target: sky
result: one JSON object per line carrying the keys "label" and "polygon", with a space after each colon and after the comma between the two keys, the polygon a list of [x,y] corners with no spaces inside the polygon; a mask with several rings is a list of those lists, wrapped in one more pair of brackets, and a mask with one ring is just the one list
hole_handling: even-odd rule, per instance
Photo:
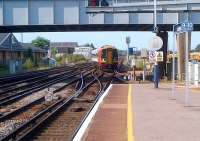
{"label": "sky", "polygon": [[[127,36],[130,36],[131,40],[130,46],[133,47],[137,47],[138,49],[145,48],[149,49],[149,45],[148,45],[150,41],[154,35],[154,33],[150,32],[38,32],[36,33],[22,33],[24,34],[19,33],[15,33],[15,35],[19,41],[22,41],[22,34],[23,36],[23,42],[30,42],[34,39],[38,37],[38,36],[46,38],[53,42],[76,42],[80,45],[87,43],[93,43],[96,48],[100,47],[107,44],[112,45],[118,48],[119,49],[124,50],[128,49],[125,41]],[[192,35],[192,43],[191,45],[192,49],[196,47],[200,42],[199,38],[200,36],[200,32],[193,32]],[[173,47],[173,36],[172,32],[169,32],[168,46],[171,51]]]}

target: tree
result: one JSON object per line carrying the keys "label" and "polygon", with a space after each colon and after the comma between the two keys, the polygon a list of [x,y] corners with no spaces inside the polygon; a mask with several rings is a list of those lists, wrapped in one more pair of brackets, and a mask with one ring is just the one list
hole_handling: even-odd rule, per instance
{"label": "tree", "polygon": [[91,43],[87,43],[82,46],[91,47],[92,49],[96,49],[94,45],[92,44],[94,43],[89,44]]}
{"label": "tree", "polygon": [[94,45],[93,44],[92,42],[90,46],[92,49],[96,49]]}
{"label": "tree", "polygon": [[82,46],[89,47],[90,47],[90,44],[88,43],[87,43]]}
{"label": "tree", "polygon": [[196,52],[200,52],[200,45],[199,43],[195,49]]}
{"label": "tree", "polygon": [[33,51],[31,48],[28,48],[26,52],[24,52],[24,54],[25,58],[29,58],[33,61],[34,60]]}
{"label": "tree", "polygon": [[32,44],[36,47],[41,47],[39,48],[47,49],[49,47],[50,43],[50,41],[49,40],[42,37],[38,37],[34,40],[32,40]]}
{"label": "tree", "polygon": [[54,59],[57,53],[57,49],[54,47],[52,48],[51,49],[51,54]]}

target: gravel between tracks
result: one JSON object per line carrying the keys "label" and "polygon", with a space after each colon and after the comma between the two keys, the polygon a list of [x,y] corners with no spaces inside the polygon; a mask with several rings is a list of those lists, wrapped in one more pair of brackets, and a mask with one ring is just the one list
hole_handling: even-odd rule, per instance
{"label": "gravel between tracks", "polygon": [[79,98],[75,99],[73,103],[68,107],[60,114],[50,122],[43,128],[41,130],[38,134],[31,139],[29,140],[40,141],[47,141],[45,140],[52,141],[63,141],[71,138],[76,129],[77,128],[87,112],[88,112],[91,106],[92,106],[95,99],[96,94],[99,89],[99,85],[96,83],[95,82],[84,94],[84,95]]}
{"label": "gravel between tracks", "polygon": [[[54,101],[46,102],[48,101],[43,101],[30,107],[27,107],[25,111],[10,119],[0,122],[0,139],[12,132],[15,129],[25,122],[26,122],[31,118],[33,117],[38,113],[56,102],[58,100],[52,100]],[[14,103],[13,104],[6,107],[3,108],[5,109],[1,109],[4,114],[8,112],[11,112],[31,102],[35,101],[35,100],[45,96],[46,95],[46,91],[47,89],[44,90],[39,92],[38,92],[23,99],[18,102]],[[74,94],[74,89],[71,85],[67,87],[67,88],[60,92],[55,94],[56,96],[66,98],[73,94]],[[53,85],[52,88],[54,88],[54,86],[60,87],[64,85],[64,83],[58,83],[60,84]]]}

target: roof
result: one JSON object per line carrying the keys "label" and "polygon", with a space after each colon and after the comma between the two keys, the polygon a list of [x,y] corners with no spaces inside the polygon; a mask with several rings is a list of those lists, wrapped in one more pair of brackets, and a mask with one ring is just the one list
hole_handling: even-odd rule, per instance
{"label": "roof", "polygon": [[12,33],[0,33],[0,50],[3,51],[12,51],[10,50],[17,51],[23,51],[21,52],[28,50],[30,47],[33,51],[34,52],[47,52],[46,50],[38,48],[29,43],[20,43]]}
{"label": "roof", "polygon": [[116,49],[114,46],[110,45],[105,45],[100,48],[99,49],[99,50],[104,49],[110,48],[115,49]]}
{"label": "roof", "polygon": [[0,45],[1,43],[9,34],[10,33],[0,33]]}
{"label": "roof", "polygon": [[33,52],[47,52],[47,50],[39,48],[40,47],[36,47],[30,43],[21,43],[23,49],[26,50],[31,48]]}
{"label": "roof", "polygon": [[50,43],[51,47],[62,48],[74,48],[78,46],[78,43],[76,42],[51,42],[51,45]]}

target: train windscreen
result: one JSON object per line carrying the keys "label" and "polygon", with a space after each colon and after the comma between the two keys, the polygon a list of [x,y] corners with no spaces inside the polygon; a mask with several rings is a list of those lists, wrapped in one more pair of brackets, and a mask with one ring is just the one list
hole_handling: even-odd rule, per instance
{"label": "train windscreen", "polygon": [[118,55],[117,50],[113,50],[113,59],[114,61],[118,61]]}
{"label": "train windscreen", "polygon": [[106,49],[103,49],[102,52],[102,58],[105,59],[106,59],[107,55],[107,53]]}

